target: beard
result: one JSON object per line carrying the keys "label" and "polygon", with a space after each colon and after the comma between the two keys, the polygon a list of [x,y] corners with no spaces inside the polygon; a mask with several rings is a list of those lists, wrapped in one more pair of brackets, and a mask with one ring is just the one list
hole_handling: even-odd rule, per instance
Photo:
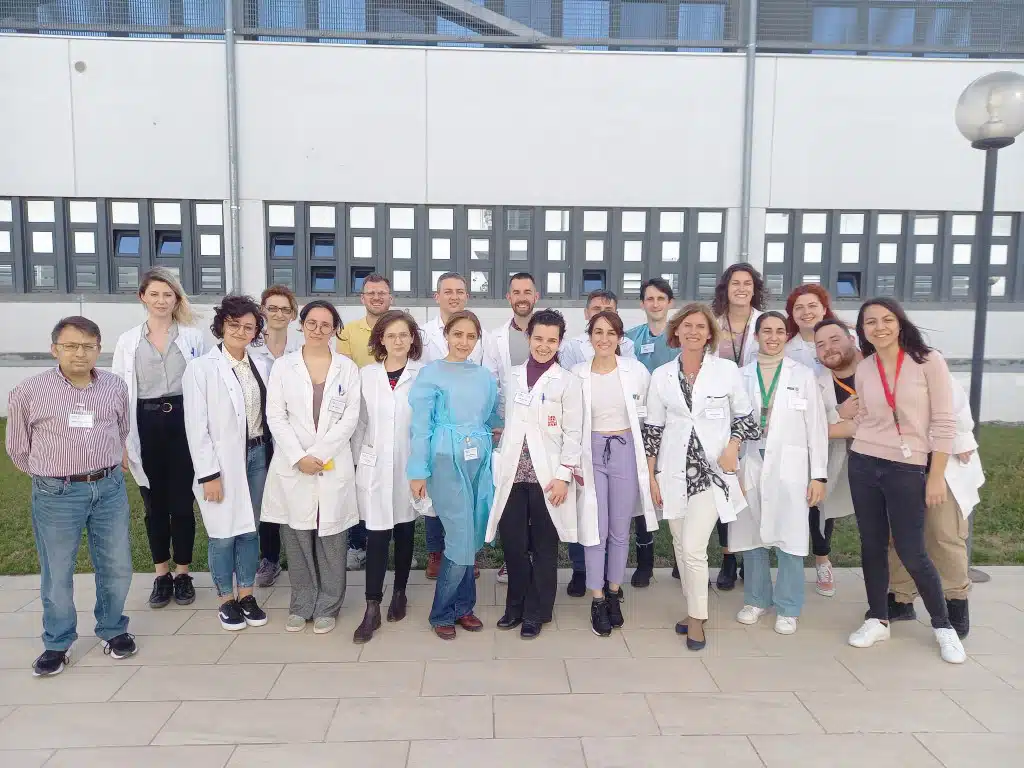
{"label": "beard", "polygon": [[826,361],[822,361],[825,367],[833,371],[846,368],[852,365],[856,358],[856,348],[852,347],[848,352],[842,355],[840,359],[833,364],[833,363]]}

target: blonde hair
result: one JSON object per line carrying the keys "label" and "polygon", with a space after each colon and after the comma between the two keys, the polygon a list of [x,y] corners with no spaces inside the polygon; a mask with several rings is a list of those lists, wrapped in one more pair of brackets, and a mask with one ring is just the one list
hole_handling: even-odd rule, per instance
{"label": "blonde hair", "polygon": [[704,303],[694,302],[686,305],[676,312],[669,322],[666,331],[668,335],[666,341],[667,345],[672,348],[679,348],[680,344],[677,335],[681,323],[688,317],[698,313],[703,314],[709,326],[710,339],[707,344],[707,349],[712,350],[717,348],[720,338],[720,329],[717,321],[710,307]]}
{"label": "blonde hair", "polygon": [[142,298],[152,282],[161,282],[170,287],[176,297],[176,305],[172,315],[173,319],[180,325],[192,326],[195,322],[195,316],[191,305],[178,278],[169,269],[162,267],[153,267],[145,272],[142,276],[138,292],[138,297]]}

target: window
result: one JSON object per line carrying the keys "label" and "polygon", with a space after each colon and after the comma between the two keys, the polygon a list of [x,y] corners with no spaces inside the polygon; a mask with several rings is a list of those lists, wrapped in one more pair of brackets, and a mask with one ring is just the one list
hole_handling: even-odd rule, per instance
{"label": "window", "polygon": [[861,272],[839,272],[836,284],[836,294],[837,298],[848,298],[853,299],[861,297]]}
{"label": "window", "polygon": [[318,259],[326,259],[333,260],[335,257],[335,240],[334,235],[319,233],[310,236],[310,258],[315,260]]}
{"label": "window", "polygon": [[126,231],[114,232],[115,254],[119,256],[138,256],[140,252],[140,235],[138,231],[130,232]]}
{"label": "window", "polygon": [[334,293],[336,285],[336,268],[333,266],[313,266],[310,270],[311,279],[310,284],[311,291],[315,293]]}
{"label": "window", "polygon": [[582,277],[582,292],[584,296],[592,291],[605,289],[606,285],[604,270],[583,270]]}
{"label": "window", "polygon": [[366,267],[352,267],[350,271],[351,284],[350,285],[350,292],[355,294],[361,293],[366,278],[373,273],[373,269]]}
{"label": "window", "polygon": [[271,257],[277,259],[290,259],[295,257],[295,239],[293,234],[275,234],[271,236],[270,251]]}
{"label": "window", "polygon": [[171,257],[180,257],[182,254],[182,237],[180,232],[157,232],[157,240],[156,253],[158,256]]}

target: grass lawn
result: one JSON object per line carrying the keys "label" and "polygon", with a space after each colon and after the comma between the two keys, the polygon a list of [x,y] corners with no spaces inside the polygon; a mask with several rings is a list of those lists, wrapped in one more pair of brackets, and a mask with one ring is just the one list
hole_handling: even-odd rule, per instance
{"label": "grass lawn", "polygon": [[[985,426],[982,430],[981,451],[987,477],[976,519],[973,559],[976,564],[1024,564],[1024,427]],[[35,573],[38,567],[30,517],[30,479],[14,468],[5,452],[0,457],[0,575]],[[129,497],[132,510],[131,532],[134,570],[139,573],[152,568],[144,526],[142,502],[134,482],[129,479]],[[839,521],[834,534],[832,560],[838,566],[859,566],[859,542],[854,519],[850,517]],[[658,566],[670,566],[672,562],[671,538],[666,525],[662,525],[656,536],[656,561]],[[193,566],[194,570],[206,570],[206,536],[199,519]],[[426,563],[424,532],[421,521],[417,526],[416,557],[421,569]],[[500,561],[500,548],[485,547],[480,564],[494,568]],[[91,571],[85,543],[79,551],[78,571]],[[712,536],[711,558],[714,565],[720,560],[716,537]],[[0,419],[0,433],[6,434],[6,419]],[[562,565],[568,566],[563,547]]]}

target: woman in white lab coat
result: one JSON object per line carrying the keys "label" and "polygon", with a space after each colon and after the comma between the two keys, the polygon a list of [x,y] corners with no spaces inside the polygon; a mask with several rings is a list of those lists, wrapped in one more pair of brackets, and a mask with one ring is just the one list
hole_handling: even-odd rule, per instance
{"label": "woman in white lab coat", "polygon": [[623,592],[621,586],[627,562],[630,524],[634,516],[644,514],[648,531],[656,531],[658,522],[650,492],[648,468],[644,459],[641,426],[647,411],[646,403],[650,374],[640,361],[619,356],[619,345],[624,335],[623,323],[616,312],[607,309],[593,315],[588,324],[588,338],[595,351],[594,359],[575,366],[572,370],[583,382],[582,488],[577,492],[580,543],[597,541],[585,547],[586,586],[592,593],[591,620],[593,633],[606,638],[624,623],[621,607]]}
{"label": "woman in white lab coat", "polygon": [[[126,381],[129,393],[130,431],[126,441],[124,462],[139,486],[144,504],[146,529],[156,575],[149,601],[150,608],[163,608],[173,598],[178,605],[189,605],[196,599],[189,568],[192,561],[195,532],[194,502],[192,488],[194,473],[187,442],[183,409],[182,379],[187,363],[205,353],[202,332],[193,327],[194,317],[187,297],[177,277],[167,269],[156,267],[142,275],[138,295],[147,310],[146,322],[121,334],[114,350],[112,370]],[[175,572],[172,577],[170,569],[172,543]]]}
{"label": "woman in white lab coat", "polygon": [[[808,509],[822,502],[827,482],[828,433],[825,409],[813,370],[784,356],[787,334],[786,317],[772,310],[758,317],[756,328],[759,350],[758,360],[740,370],[763,435],[759,441],[746,443],[741,462],[741,483],[748,505],[729,526],[730,547],[745,554],[744,605],[736,617],[741,624],[753,625],[774,605],[776,609],[775,632],[786,635],[795,633],[804,598],[803,559],[808,553],[809,526]],[[773,591],[770,570],[770,549],[775,548],[779,566],[777,583]]]}
{"label": "woman in white lab coat", "polygon": [[274,450],[264,496],[263,519],[283,524],[281,531],[288,559],[291,588],[290,614],[286,624],[287,631],[303,631],[307,620],[313,620],[314,634],[332,632],[344,598],[346,582],[347,530],[359,520],[354,492],[354,463],[350,443],[360,415],[360,379],[355,363],[331,349],[330,342],[341,322],[337,309],[327,300],[315,300],[305,305],[300,315],[305,341],[301,350],[286,355],[273,366],[268,390],[267,419],[274,438]]}
{"label": "woman in white lab coat", "polygon": [[676,633],[687,635],[687,648],[698,651],[707,645],[703,625],[708,617],[708,540],[718,521],[731,522],[745,505],[736,476],[741,442],[760,438],[760,430],[753,417],[750,401],[735,362],[712,355],[718,344],[719,328],[709,306],[694,302],[677,311],[667,326],[669,346],[682,348],[678,359],[655,369],[647,398],[647,417],[644,429],[644,442],[651,479],[651,494],[655,505],[660,506],[672,533],[676,560],[680,568],[689,617],[676,625]]}
{"label": "woman in white lab coat", "polygon": [[[732,265],[724,271],[717,283],[711,307],[716,318],[719,330],[718,340],[711,353],[732,361],[739,369],[756,359],[757,349],[754,326],[758,317],[767,307],[767,293],[762,275],[749,263],[738,263]],[[728,545],[728,530],[724,521],[717,524],[718,537],[723,555],[723,563],[716,580],[718,590],[728,591],[733,589],[738,575],[738,562]]]}
{"label": "woman in white lab coat", "polygon": [[409,392],[421,368],[422,342],[416,321],[406,311],[390,310],[378,319],[371,332],[368,347],[377,361],[361,369],[361,417],[352,441],[352,452],[356,460],[355,483],[359,514],[367,529],[366,586],[365,590],[366,606],[364,618],[353,634],[353,643],[367,643],[381,624],[380,612],[391,540],[394,539],[395,574],[391,600],[387,612],[387,622],[397,622],[405,618],[407,606],[406,588],[412,563],[415,522],[419,510],[429,510],[430,500],[413,501],[405,473],[410,451],[411,410],[408,399]]}
{"label": "woman in white lab coat", "polygon": [[816,326],[825,319],[834,320],[838,319],[831,308],[831,300],[828,291],[817,283],[809,283],[795,287],[786,300],[786,325],[788,339],[785,346],[785,356],[812,369],[816,375],[820,375],[826,368],[818,359],[814,334]]}
{"label": "woman in white lab coat", "polygon": [[529,640],[539,635],[543,624],[551,621],[557,586],[558,541],[578,542],[576,501],[572,473],[580,462],[583,421],[583,398],[580,380],[558,365],[557,354],[565,333],[565,320],[559,312],[549,309],[536,312],[527,325],[530,352],[526,363],[510,369],[505,405],[505,425],[500,450],[494,454],[495,494],[488,521],[486,539],[491,542],[500,533],[508,574],[508,587],[504,614],[497,623],[498,629],[509,630],[521,625],[520,636]]}
{"label": "woman in white lab coat", "polygon": [[267,618],[252,592],[259,562],[259,544],[257,530],[272,441],[266,419],[266,384],[270,371],[266,363],[247,354],[247,346],[262,333],[263,317],[253,298],[229,294],[216,309],[211,329],[220,344],[188,364],[183,379],[185,422],[189,448],[196,475],[193,489],[209,539],[208,558],[211,574],[220,599],[219,619],[222,627],[228,631],[267,624]]}

